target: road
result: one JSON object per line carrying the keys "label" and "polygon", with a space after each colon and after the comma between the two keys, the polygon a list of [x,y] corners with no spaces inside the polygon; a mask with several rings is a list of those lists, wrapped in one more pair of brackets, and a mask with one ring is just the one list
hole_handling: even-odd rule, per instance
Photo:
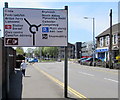
{"label": "road", "polygon": [[[87,66],[81,65],[77,63],[75,63],[69,62],[68,65],[69,86],[70,88],[69,92],[71,93],[71,92],[75,95],[79,97],[80,96],[88,98],[118,98],[118,70],[104,68],[96,67]],[[43,74],[47,74],[45,75],[53,80],[55,80],[56,84],[58,82],[60,84],[64,83],[64,62],[50,62],[45,63],[37,63],[33,65],[36,66],[37,69],[43,72]],[[52,78],[51,77],[52,75]]]}

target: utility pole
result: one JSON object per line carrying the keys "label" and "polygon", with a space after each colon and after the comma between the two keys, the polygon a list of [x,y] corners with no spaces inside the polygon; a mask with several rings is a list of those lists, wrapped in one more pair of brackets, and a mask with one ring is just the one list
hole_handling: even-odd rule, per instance
{"label": "utility pole", "polygon": [[110,32],[109,39],[110,37],[109,50],[109,68],[112,68],[112,8],[110,11]]}

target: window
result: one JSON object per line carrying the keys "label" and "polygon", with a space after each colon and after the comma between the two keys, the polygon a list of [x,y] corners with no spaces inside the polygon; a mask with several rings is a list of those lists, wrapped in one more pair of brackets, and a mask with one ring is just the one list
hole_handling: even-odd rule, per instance
{"label": "window", "polygon": [[117,35],[115,33],[113,36],[113,44],[117,44]]}
{"label": "window", "polygon": [[104,41],[102,36],[100,39],[100,47],[103,47],[103,41]]}
{"label": "window", "polygon": [[105,39],[105,45],[108,46],[109,44],[109,36],[106,36]]}

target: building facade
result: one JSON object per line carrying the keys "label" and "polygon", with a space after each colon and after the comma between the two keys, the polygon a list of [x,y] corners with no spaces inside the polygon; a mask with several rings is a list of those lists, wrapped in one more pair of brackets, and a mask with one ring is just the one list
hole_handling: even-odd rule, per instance
{"label": "building facade", "polygon": [[81,50],[82,42],[76,42],[75,45],[75,57],[76,59],[80,59],[82,55],[81,54]]}
{"label": "building facade", "polygon": [[81,46],[81,58],[87,58],[92,57],[93,51],[93,42],[91,41],[87,42],[83,42]]}
{"label": "building facade", "polygon": [[[75,57],[75,45],[70,43],[68,43],[68,58],[70,59],[74,59]],[[65,47],[59,47],[58,49],[59,53],[58,54],[58,58],[62,58],[60,59],[64,58],[65,51]]]}
{"label": "building facade", "polygon": [[[81,58],[81,44],[83,43],[79,42],[77,42],[74,44],[68,43],[68,58],[71,59],[76,59],[74,58],[78,59]],[[58,49],[59,53],[58,54],[58,58],[64,58],[64,55],[65,51],[64,53],[65,49],[64,47],[59,47]]]}
{"label": "building facade", "polygon": [[112,59],[113,59],[118,55],[119,51],[118,35],[119,32],[118,31],[118,26],[120,23],[118,24],[116,24],[112,26],[112,44],[110,44],[110,36],[109,38],[110,32],[110,28],[109,28],[97,36],[96,39],[97,46],[96,50],[96,54],[97,58],[99,58],[105,61],[109,61],[109,46],[112,45]]}

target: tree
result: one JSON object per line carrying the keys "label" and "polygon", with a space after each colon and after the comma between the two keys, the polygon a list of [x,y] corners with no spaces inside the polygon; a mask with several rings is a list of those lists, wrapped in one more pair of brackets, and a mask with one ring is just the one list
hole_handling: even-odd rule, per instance
{"label": "tree", "polygon": [[17,47],[16,50],[17,56],[18,54],[23,55],[24,53],[24,51],[22,47]]}
{"label": "tree", "polygon": [[29,47],[26,51],[26,56],[29,57],[33,57],[34,49],[30,48]]}
{"label": "tree", "polygon": [[43,55],[46,56],[50,56],[54,58],[56,58],[58,54],[58,48],[56,47],[44,47],[43,50]]}
{"label": "tree", "polygon": [[43,53],[43,48],[45,47],[37,47],[34,49],[34,53],[36,57],[44,56]]}
{"label": "tree", "polygon": [[39,57],[40,53],[39,55],[39,47],[36,47],[34,50],[34,52],[35,56]]}

